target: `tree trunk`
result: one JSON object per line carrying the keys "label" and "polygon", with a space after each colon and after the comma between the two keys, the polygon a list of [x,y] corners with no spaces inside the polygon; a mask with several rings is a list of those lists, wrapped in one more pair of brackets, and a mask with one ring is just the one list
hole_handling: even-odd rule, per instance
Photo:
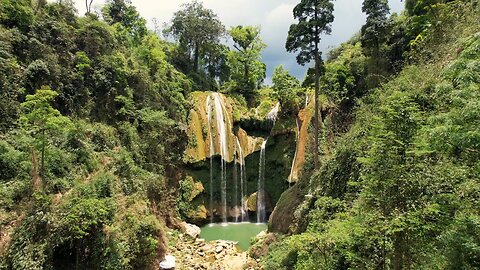
{"label": "tree trunk", "polygon": [[403,239],[404,237],[404,233],[402,232],[398,232],[394,234],[394,241],[393,246],[394,244],[393,265],[393,269],[396,270],[403,270],[404,268],[404,243]]}
{"label": "tree trunk", "polygon": [[[318,28],[319,27],[315,27],[315,52],[314,50],[315,56],[315,98],[314,96],[315,104],[315,111],[314,120],[315,132],[314,137],[315,135],[314,142],[314,166],[315,170],[319,170],[319,157],[318,153],[319,141],[319,104],[318,99],[319,91],[320,63],[319,50],[320,36],[320,32]],[[315,8],[315,21],[318,21],[318,16],[317,5]]]}
{"label": "tree trunk", "polygon": [[319,64],[320,58],[319,60],[318,44],[316,44],[315,55],[315,109],[315,114],[314,118],[315,132],[314,137],[315,135],[314,142],[314,167],[316,171],[319,167],[319,158],[318,154],[319,138],[319,104],[318,100],[319,90],[319,79],[320,75]]}
{"label": "tree trunk", "polygon": [[86,6],[86,10],[87,14],[90,14],[91,11],[91,7],[93,0],[86,0],[85,2]]}
{"label": "tree trunk", "polygon": [[42,188],[42,180],[39,175],[38,170],[38,162],[34,148],[32,147],[31,151],[33,168],[32,169],[32,183],[33,191],[41,190]]}
{"label": "tree trunk", "polygon": [[45,134],[45,130],[43,130],[42,133],[42,142],[41,159],[41,177],[44,181],[45,177],[45,143],[46,139]]}
{"label": "tree trunk", "polygon": [[245,85],[248,86],[249,84],[249,73],[248,64],[246,60],[244,63],[244,75]]}
{"label": "tree trunk", "polygon": [[197,72],[198,70],[199,52],[199,47],[198,43],[195,43],[194,54],[194,61],[193,66],[194,72]]}

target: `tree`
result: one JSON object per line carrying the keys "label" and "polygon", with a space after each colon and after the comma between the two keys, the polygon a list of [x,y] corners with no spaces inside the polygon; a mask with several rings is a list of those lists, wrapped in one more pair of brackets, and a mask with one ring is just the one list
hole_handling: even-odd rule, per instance
{"label": "tree", "polygon": [[62,116],[60,112],[50,105],[59,94],[48,87],[44,86],[33,95],[26,95],[26,101],[21,104],[24,111],[21,117],[21,122],[25,125],[26,129],[33,133],[40,145],[41,153],[41,170],[40,175],[42,179],[45,179],[45,151],[49,138],[51,138],[65,130],[71,123],[69,118]]}
{"label": "tree", "polygon": [[389,13],[388,0],[364,0],[362,7],[362,11],[367,14],[367,19],[366,23],[361,30],[361,37],[362,47],[367,55],[372,59],[370,66],[371,72],[373,76],[373,86],[377,86],[380,82],[379,78],[380,74],[381,62],[380,47],[386,41],[387,20],[387,16]]}
{"label": "tree", "polygon": [[281,64],[275,68],[272,78],[273,84],[273,91],[275,96],[279,101],[282,107],[282,111],[294,111],[298,106],[298,98],[296,94],[296,90],[300,87],[299,81],[293,76],[289,74],[287,70],[285,70],[283,66]]}
{"label": "tree", "polygon": [[180,43],[180,46],[186,49],[189,56],[193,56],[193,59],[189,59],[194,72],[198,72],[199,63],[201,56],[205,54],[209,46],[213,44],[218,44],[221,38],[224,36],[225,28],[213,11],[204,7],[203,4],[196,1],[191,3],[182,5],[183,9],[175,13],[171,22],[171,26],[165,30],[165,33],[170,34]]}
{"label": "tree", "polygon": [[297,56],[297,63],[304,65],[314,60],[315,64],[315,126],[314,163],[315,169],[319,169],[318,157],[319,123],[319,106],[318,101],[320,69],[322,60],[320,54],[319,45],[322,34],[331,34],[331,24],[334,19],[333,12],[334,6],[331,0],[303,0],[295,6],[293,12],[294,18],[298,20],[298,24],[291,24],[286,43],[286,48],[288,52],[299,52]]}
{"label": "tree", "polygon": [[92,7],[93,0],[85,0],[86,8],[86,13],[89,14],[90,14],[91,10],[91,5]]}
{"label": "tree", "polygon": [[143,37],[147,34],[146,20],[140,16],[135,7],[131,5],[129,0],[109,0],[102,10],[105,20],[110,24],[120,23],[124,27],[125,27],[133,38],[136,43],[139,43]]}
{"label": "tree", "polygon": [[229,57],[232,74],[232,79],[235,83],[238,90],[248,99],[252,97],[254,92],[260,85],[263,81],[265,77],[266,68],[265,64],[261,62],[261,51],[266,48],[266,44],[260,39],[260,28],[251,26],[237,26],[230,29],[229,33],[233,40],[235,51],[231,51]]}

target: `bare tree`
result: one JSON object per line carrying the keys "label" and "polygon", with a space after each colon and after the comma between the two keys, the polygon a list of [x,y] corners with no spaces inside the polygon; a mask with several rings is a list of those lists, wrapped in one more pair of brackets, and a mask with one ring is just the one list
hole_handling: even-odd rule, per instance
{"label": "bare tree", "polygon": [[87,14],[90,14],[91,10],[91,5],[92,7],[93,0],[85,0],[86,8],[86,9]]}

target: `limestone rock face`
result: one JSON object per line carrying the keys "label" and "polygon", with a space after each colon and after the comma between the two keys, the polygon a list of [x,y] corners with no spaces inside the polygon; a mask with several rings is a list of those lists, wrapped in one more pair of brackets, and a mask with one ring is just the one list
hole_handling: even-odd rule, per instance
{"label": "limestone rock face", "polygon": [[188,216],[189,219],[196,223],[198,222],[200,224],[204,222],[207,219],[208,215],[208,211],[205,205],[201,205],[197,207],[196,211],[190,211],[187,216]]}
{"label": "limestone rock face", "polygon": [[293,160],[291,169],[290,174],[288,178],[288,182],[293,183],[297,182],[299,178],[299,173],[303,167],[305,160],[305,156],[307,145],[311,142],[310,137],[308,132],[308,128],[311,123],[314,116],[314,109],[315,105],[314,102],[310,102],[305,108],[299,111],[298,116],[296,120],[296,134],[297,138],[295,155]]}
{"label": "limestone rock face", "polygon": [[[248,195],[246,206],[247,204],[247,210],[251,212],[256,212],[257,210],[257,191],[249,196]],[[265,193],[265,204],[266,208],[265,208],[267,212],[271,212],[273,209],[273,208],[269,194],[266,191]]]}
{"label": "limestone rock face", "polygon": [[241,128],[239,128],[237,133],[239,141],[243,151],[244,156],[247,156],[255,152],[260,151],[262,143],[264,142],[264,138],[263,137],[259,137],[249,136],[246,131]]}
{"label": "limestone rock face", "polygon": [[[233,132],[233,106],[234,102],[223,94],[210,92],[194,92],[189,96],[194,106],[191,110],[189,115],[188,128],[187,132],[189,140],[186,152],[185,161],[192,163],[202,161],[210,157],[210,135],[212,136],[214,155],[221,155],[221,151],[218,138],[220,135],[220,126],[217,125],[217,117],[221,117],[215,112],[222,112],[222,116],[224,121],[226,134],[226,143],[228,148],[225,156],[222,155],[223,159],[229,162],[233,160],[234,154],[233,148],[235,144],[235,136]],[[216,95],[221,105],[218,111],[215,110],[214,95]],[[211,116],[209,124],[209,108]]]}

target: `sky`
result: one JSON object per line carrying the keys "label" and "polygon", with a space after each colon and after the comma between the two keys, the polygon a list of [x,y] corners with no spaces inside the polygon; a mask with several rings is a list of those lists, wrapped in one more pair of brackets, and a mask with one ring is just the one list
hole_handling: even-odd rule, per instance
{"label": "sky", "polygon": [[[237,25],[253,25],[261,27],[261,37],[268,46],[262,54],[262,60],[267,66],[267,74],[266,83],[270,85],[272,72],[276,66],[281,64],[293,75],[301,80],[305,75],[307,68],[297,65],[294,54],[286,52],[285,43],[289,27],[294,21],[292,11],[299,0],[203,0],[204,6],[214,11],[227,29]],[[362,0],[335,0],[335,20],[332,25],[332,34],[322,38],[321,48],[324,53],[346,41],[353,35],[358,32],[365,21],[365,15],[361,12]],[[132,0],[132,4],[136,7],[141,16],[147,20],[149,28],[153,29],[153,19],[156,18],[160,25],[167,23],[172,19],[174,13],[181,8],[181,4],[191,2],[188,0]],[[389,0],[391,13],[402,11],[404,3],[399,0]],[[73,0],[80,15],[85,14],[85,0]],[[97,11],[106,0],[93,0],[93,6]]]}

